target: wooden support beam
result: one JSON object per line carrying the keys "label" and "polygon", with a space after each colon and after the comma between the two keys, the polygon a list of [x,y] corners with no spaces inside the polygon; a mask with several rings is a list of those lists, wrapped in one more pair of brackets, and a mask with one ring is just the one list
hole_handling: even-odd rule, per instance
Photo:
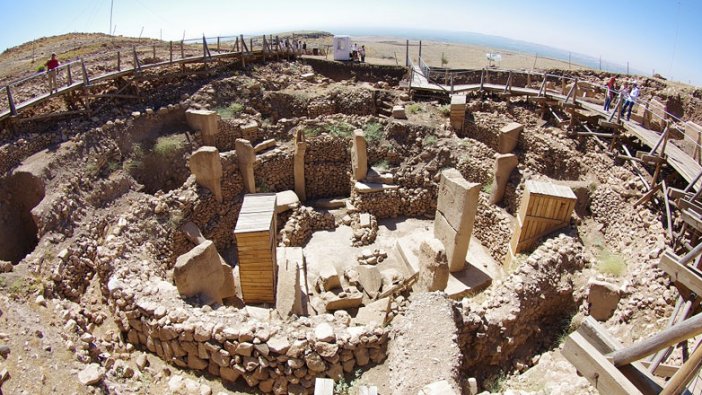
{"label": "wooden support beam", "polygon": [[656,165],[663,165],[667,163],[667,156],[660,156],[652,155],[647,152],[643,151],[636,151],[636,157],[642,161],[640,162]]}
{"label": "wooden support beam", "polygon": [[243,35],[240,35],[241,43],[242,47],[242,51],[243,51],[248,53],[249,51],[248,46],[247,48],[246,43],[243,37]]}
{"label": "wooden support beam", "polygon": [[[659,377],[666,378],[672,377],[679,368],[678,366],[660,363],[655,369],[652,373]],[[650,370],[654,363],[647,361],[641,361],[642,365],[646,368]]]}
{"label": "wooden support beam", "polygon": [[71,69],[71,64],[69,63],[66,68],[67,70],[67,86],[69,86],[73,84],[73,81]]}
{"label": "wooden support beam", "polygon": [[660,394],[663,395],[676,395],[681,393],[685,390],[687,385],[696,375],[702,365],[702,347],[698,346],[690,357],[671,378]]}
{"label": "wooden support beam", "polygon": [[682,209],[681,212],[681,217],[684,222],[698,231],[702,233],[702,219],[700,215],[689,209]]}
{"label": "wooden support beam", "polygon": [[82,58],[80,60],[82,69],[83,77],[83,82],[85,86],[89,86],[90,84],[90,82],[87,70],[85,63]]}
{"label": "wooden support beam", "polygon": [[635,386],[596,349],[579,333],[575,332],[566,339],[562,352],[562,354],[577,370],[582,375],[602,394],[615,395],[629,395],[644,394]]}
{"label": "wooden support beam", "polygon": [[173,61],[173,42],[171,41],[169,41],[169,62],[172,63]]}
{"label": "wooden support beam", "polygon": [[676,255],[669,251],[666,251],[661,257],[659,263],[659,268],[667,273],[673,281],[678,282],[683,286],[698,295],[702,295],[702,272],[695,268],[679,262]]}
{"label": "wooden support beam", "polygon": [[117,71],[121,71],[121,52],[119,51],[117,51]]}
{"label": "wooden support beam", "polygon": [[661,183],[659,183],[654,185],[651,189],[638,200],[634,203],[635,207],[651,199],[654,195],[661,187]]}
{"label": "wooden support beam", "polygon": [[546,88],[547,76],[548,75],[544,74],[544,78],[542,82],[537,96],[542,97],[540,96],[545,96]]}
{"label": "wooden support beam", "polygon": [[615,135],[607,133],[589,132],[577,132],[577,135],[582,136],[594,136],[606,138],[611,138]]}
{"label": "wooden support beam", "polygon": [[17,115],[17,112],[13,97],[11,90],[11,86],[7,85],[5,89],[6,89],[7,98],[8,100],[8,104],[10,109],[10,113],[13,115]]}
{"label": "wooden support beam", "polygon": [[[607,355],[607,359],[615,366],[623,366],[639,360],[653,353],[691,338],[698,335],[702,334],[702,313],[688,319],[650,337],[620,350],[611,353]],[[702,283],[702,279],[698,278],[696,279]]]}
{"label": "wooden support beam", "polygon": [[481,71],[480,88],[481,92],[482,91],[484,86],[484,82],[486,70],[483,68]]}
{"label": "wooden support beam", "polygon": [[671,212],[670,207],[670,203],[668,198],[667,187],[664,179],[661,183],[663,192],[664,200],[665,211],[667,223],[667,232],[671,241],[673,238],[673,229]]}

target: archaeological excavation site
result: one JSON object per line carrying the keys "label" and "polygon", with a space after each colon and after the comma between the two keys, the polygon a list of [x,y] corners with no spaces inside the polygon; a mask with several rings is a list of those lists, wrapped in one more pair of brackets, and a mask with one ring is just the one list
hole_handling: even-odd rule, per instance
{"label": "archaeological excavation site", "polygon": [[290,52],[277,36],[238,37],[224,48],[207,41],[149,46],[140,52],[133,42],[91,58],[62,65],[59,91],[50,95],[42,79],[2,80],[5,100],[0,108],[0,260],[0,384],[6,393],[341,394],[702,394],[699,301],[702,290],[702,201],[700,90],[679,92],[659,79],[638,77],[643,97],[628,121],[619,115],[620,101],[608,112],[602,110],[608,73],[586,70],[468,70],[431,67],[407,54],[406,67],[342,62]]}

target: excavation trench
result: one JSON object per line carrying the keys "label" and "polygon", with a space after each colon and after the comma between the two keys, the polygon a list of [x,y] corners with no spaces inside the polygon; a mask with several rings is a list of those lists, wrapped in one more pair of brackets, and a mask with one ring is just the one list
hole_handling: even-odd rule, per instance
{"label": "excavation trench", "polygon": [[34,250],[38,242],[38,229],[32,214],[32,209],[36,207],[44,197],[45,192],[43,181],[31,173],[23,171],[17,171],[0,183],[0,223],[0,259],[17,263]]}

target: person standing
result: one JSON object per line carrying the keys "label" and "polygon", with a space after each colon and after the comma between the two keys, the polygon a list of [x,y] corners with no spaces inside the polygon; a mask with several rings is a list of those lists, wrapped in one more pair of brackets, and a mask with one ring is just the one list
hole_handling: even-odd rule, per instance
{"label": "person standing", "polygon": [[[624,112],[624,106],[629,95],[630,89],[627,81],[622,84],[621,90],[620,88],[619,93],[619,100],[621,103],[620,111],[620,115],[623,116]],[[615,110],[616,112],[616,107]]]}
{"label": "person standing", "polygon": [[353,62],[357,62],[358,60],[358,48],[357,43],[353,43],[352,48],[352,60]]}
{"label": "person standing", "polygon": [[611,77],[611,78],[607,84],[605,85],[606,89],[606,94],[604,106],[604,110],[608,113],[613,99],[615,95],[616,86],[616,82],[615,77]]}
{"label": "person standing", "polygon": [[364,63],[365,63],[365,58],[366,54],[365,45],[362,45],[360,50],[359,53],[361,58],[361,62]]}
{"label": "person standing", "polygon": [[56,57],[56,53],[52,53],[50,59],[44,64],[47,68],[47,72],[48,76],[50,94],[54,93],[54,91],[58,91],[57,85],[56,78],[57,69],[60,64]]}
{"label": "person standing", "polygon": [[640,94],[640,90],[638,87],[637,83],[634,83],[632,89],[627,98],[627,99],[622,108],[621,115],[623,116],[626,111],[627,113],[627,121],[629,121],[631,116],[631,112],[634,105]]}

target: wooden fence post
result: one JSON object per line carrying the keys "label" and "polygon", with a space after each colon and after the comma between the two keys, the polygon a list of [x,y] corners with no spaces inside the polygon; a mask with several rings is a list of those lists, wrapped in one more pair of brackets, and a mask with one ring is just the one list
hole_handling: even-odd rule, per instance
{"label": "wooden fence post", "polygon": [[82,58],[80,60],[82,68],[83,75],[85,87],[90,85],[89,75],[88,77],[87,69],[85,63]]}
{"label": "wooden fence post", "polygon": [[141,70],[141,66],[138,57],[138,55],[136,50],[136,46],[133,46],[133,55],[134,69],[136,72],[140,72]]}
{"label": "wooden fence post", "polygon": [[486,70],[483,68],[481,71],[480,86],[480,90],[483,90],[485,74]]}
{"label": "wooden fence post", "polygon": [[220,50],[220,38],[218,35],[217,40],[217,52],[221,51]]}
{"label": "wooden fence post", "polygon": [[73,82],[72,77],[71,69],[71,65],[70,62],[67,66],[67,78],[68,86],[72,85]]}
{"label": "wooden fence post", "polygon": [[173,61],[173,42],[171,41],[169,41],[169,63],[172,63]]}
{"label": "wooden fence post", "polygon": [[17,115],[17,112],[14,101],[11,91],[11,87],[12,86],[8,85],[6,86],[6,90],[8,101],[8,102],[10,109],[10,113],[13,115]]}
{"label": "wooden fence post", "polygon": [[409,40],[406,40],[406,67],[408,67],[410,66],[409,55]]}
{"label": "wooden fence post", "polygon": [[121,54],[118,50],[117,55],[117,71],[121,71]]}
{"label": "wooden fence post", "polygon": [[154,60],[155,62],[156,56],[156,45],[153,45],[152,48],[152,57]]}

